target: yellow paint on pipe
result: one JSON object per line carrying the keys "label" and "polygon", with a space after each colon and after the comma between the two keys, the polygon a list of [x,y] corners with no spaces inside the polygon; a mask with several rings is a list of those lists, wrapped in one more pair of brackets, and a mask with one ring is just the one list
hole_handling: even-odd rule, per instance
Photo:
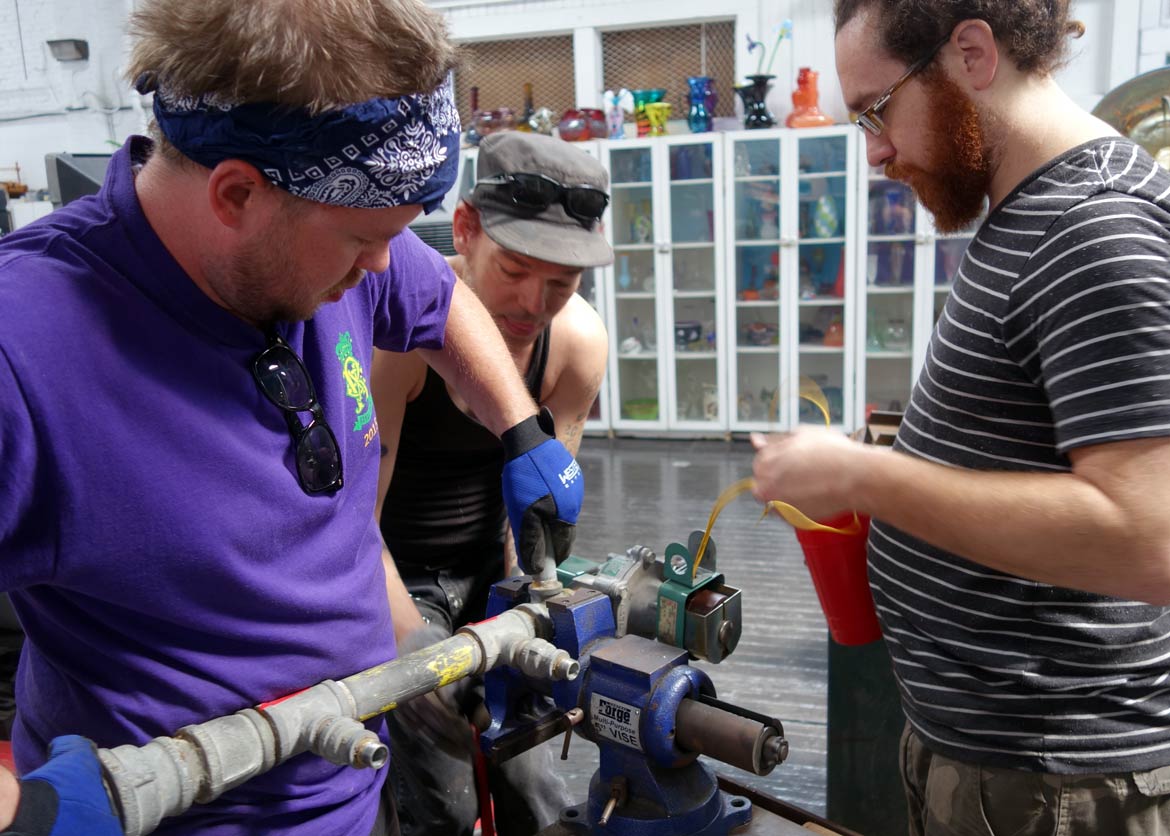
{"label": "yellow paint on pipe", "polygon": [[474,672],[475,654],[470,646],[464,646],[451,653],[436,658],[426,665],[427,669],[432,671],[439,678],[439,688],[460,679]]}

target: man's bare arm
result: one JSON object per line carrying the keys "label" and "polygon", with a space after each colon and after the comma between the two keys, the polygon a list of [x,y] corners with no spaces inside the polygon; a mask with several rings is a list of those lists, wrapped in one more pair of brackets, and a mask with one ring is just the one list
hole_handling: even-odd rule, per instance
{"label": "man's bare arm", "polygon": [[[600,316],[580,297],[575,294],[554,322],[553,334],[556,365],[555,378],[550,389],[543,393],[542,405],[549,407],[555,419],[557,437],[575,457],[578,453],[586,420],[600,389],[605,374],[608,348],[608,338]],[[506,575],[514,574],[517,561],[513,539],[509,528],[505,541]]]}
{"label": "man's bare arm", "polygon": [[[426,365],[416,353],[401,354],[381,351],[375,351],[370,380],[379,427],[381,450],[375,516],[379,527],[388,489],[393,475],[406,405],[418,395],[425,381]],[[400,642],[407,635],[423,625],[422,617],[402,582],[389,549],[383,540],[381,555],[385,576],[386,587],[396,639]]]}
{"label": "man's bare arm", "polygon": [[1060,474],[968,470],[943,466],[885,448],[860,445],[826,429],[803,427],[788,435],[763,442],[755,463],[756,497],[788,501],[816,519],[852,507],[936,546],[991,568],[1044,583],[1160,605],[1170,604],[1170,479],[1170,438],[1139,439],[1085,447],[1069,453],[1074,471]]}
{"label": "man's bare arm", "polygon": [[462,280],[457,279],[447,322],[445,345],[441,350],[419,350],[419,354],[452,386],[480,422],[497,436],[536,413],[536,405],[529,394],[497,327],[480,301]]}
{"label": "man's bare arm", "polygon": [[553,340],[563,343],[558,347],[558,372],[550,390],[544,393],[542,404],[548,407],[554,416],[558,437],[575,457],[579,449],[585,422],[596,399],[605,374],[608,349],[608,337],[600,317],[584,299],[575,294],[555,321]]}

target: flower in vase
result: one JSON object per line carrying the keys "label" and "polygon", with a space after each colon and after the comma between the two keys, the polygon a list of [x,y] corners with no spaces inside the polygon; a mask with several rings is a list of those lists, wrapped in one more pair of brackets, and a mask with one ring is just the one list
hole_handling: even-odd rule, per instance
{"label": "flower in vase", "polygon": [[765,48],[763,42],[754,40],[749,33],[744,33],[747,41],[747,48],[749,55],[754,52],[760,52],[760,61],[762,62],[764,56]]}
{"label": "flower in vase", "polygon": [[770,74],[772,65],[778,52],[781,42],[786,38],[791,38],[793,29],[793,23],[791,19],[784,19],[772,29],[777,35],[766,68],[764,64],[765,50],[763,42],[754,40],[750,34],[746,34],[749,54],[756,51],[760,52],[755,75]]}

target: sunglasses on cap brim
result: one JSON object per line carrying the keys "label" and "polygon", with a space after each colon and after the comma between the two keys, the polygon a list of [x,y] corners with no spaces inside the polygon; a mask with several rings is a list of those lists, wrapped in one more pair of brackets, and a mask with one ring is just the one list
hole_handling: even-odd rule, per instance
{"label": "sunglasses on cap brim", "polygon": [[491,190],[495,196],[526,212],[537,214],[546,210],[555,203],[559,203],[570,217],[590,229],[601,219],[610,199],[604,191],[585,185],[565,185],[545,175],[537,173],[518,172],[501,174],[476,182],[476,190],[485,187]]}

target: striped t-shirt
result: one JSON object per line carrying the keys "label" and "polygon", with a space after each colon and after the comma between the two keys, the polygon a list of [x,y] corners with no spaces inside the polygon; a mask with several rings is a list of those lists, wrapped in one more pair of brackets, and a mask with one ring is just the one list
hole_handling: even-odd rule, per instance
{"label": "striped t-shirt", "polygon": [[[896,449],[930,461],[978,470],[1069,472],[1068,450],[1081,446],[1170,434],[1170,175],[1129,140],[1108,137],[1074,148],[1025,180],[984,222],[963,258],[896,441]],[[1170,609],[1113,599],[1014,577],[960,558],[875,521],[869,543],[871,585],[909,720],[930,749],[959,760],[1045,772],[1088,773],[1136,771],[1170,764]],[[1125,555],[1104,553],[1099,558],[1125,572]]]}

